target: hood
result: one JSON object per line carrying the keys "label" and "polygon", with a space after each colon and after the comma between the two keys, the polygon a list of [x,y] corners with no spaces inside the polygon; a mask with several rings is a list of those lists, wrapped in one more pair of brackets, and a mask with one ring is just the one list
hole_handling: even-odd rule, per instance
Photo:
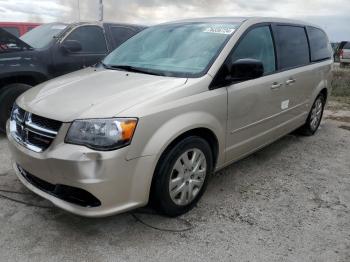
{"label": "hood", "polygon": [[17,102],[19,106],[28,111],[41,116],[65,122],[70,122],[76,119],[97,118],[105,118],[117,116],[123,111],[154,97],[184,85],[188,79],[184,78],[177,78],[158,76],[114,70],[92,68],[88,68],[49,81],[31,89],[18,98]]}
{"label": "hood", "polygon": [[22,40],[3,29],[1,27],[0,29],[0,53],[5,52],[19,51],[24,50],[28,50],[33,49],[31,46],[24,42]]}

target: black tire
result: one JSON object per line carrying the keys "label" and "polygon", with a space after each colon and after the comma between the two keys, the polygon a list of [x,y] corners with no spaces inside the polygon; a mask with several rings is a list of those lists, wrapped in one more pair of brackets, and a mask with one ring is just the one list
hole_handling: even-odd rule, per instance
{"label": "black tire", "polygon": [[19,83],[17,84],[11,84],[4,87],[0,90],[0,133],[5,133],[6,129],[6,123],[9,117],[14,103],[18,96],[19,96],[30,88],[32,87],[30,86],[25,84],[21,84]]}
{"label": "black tire", "polygon": [[[193,208],[202,196],[206,188],[208,180],[208,177],[211,173],[213,169],[213,155],[210,147],[207,141],[198,136],[191,136],[184,139],[163,154],[158,163],[154,176],[151,195],[151,203],[158,211],[167,216],[172,217],[181,215],[187,212]],[[174,173],[173,169],[174,166],[181,156],[192,149],[200,151],[197,152],[202,152],[205,157],[206,166],[206,170],[203,184],[201,186],[197,191],[193,200],[187,204],[183,205],[179,205],[172,200],[170,193],[170,180]],[[189,186],[188,183],[192,182],[182,182]],[[186,193],[188,197],[189,197],[189,193]]]}
{"label": "black tire", "polygon": [[[322,119],[325,103],[326,100],[323,94],[319,94],[319,95],[315,100],[313,104],[307,119],[305,124],[301,127],[298,129],[298,133],[305,136],[311,136],[315,134],[318,129]],[[312,123],[312,117],[313,109],[314,111],[317,104],[319,100],[320,101],[322,105],[321,113],[320,117],[315,124],[314,126]]]}

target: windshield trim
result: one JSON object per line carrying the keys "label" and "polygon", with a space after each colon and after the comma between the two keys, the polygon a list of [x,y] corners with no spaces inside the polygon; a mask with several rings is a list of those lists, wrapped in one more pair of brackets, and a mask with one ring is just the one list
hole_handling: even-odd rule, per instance
{"label": "windshield trim", "polygon": [[[237,25],[237,27],[233,33],[225,39],[225,40],[218,49],[215,55],[210,60],[207,65],[201,72],[195,73],[182,72],[163,70],[158,70],[154,69],[146,68],[145,69],[152,73],[161,75],[166,77],[187,78],[198,78],[202,77],[208,73],[210,69],[217,59],[227,44],[231,39],[235,33],[243,23],[245,21],[239,22],[228,21],[225,23],[230,24]],[[175,25],[185,25],[200,24],[207,21],[196,21],[192,22],[181,22],[167,23],[154,26],[155,27],[166,25],[167,26],[174,24]],[[101,62],[108,67],[112,67],[113,65],[106,64],[105,61],[106,58]],[[222,21],[210,21],[210,23],[217,24],[215,23],[219,24],[223,22]],[[131,38],[127,41],[124,43],[128,42],[132,38],[137,36],[137,34]],[[147,29],[152,28],[151,26]],[[116,50],[119,48],[115,49]]]}
{"label": "windshield trim", "polygon": [[114,70],[131,72],[144,74],[160,76],[166,76],[164,73],[164,71],[160,71],[152,69],[135,67],[128,65],[107,65],[102,62],[101,63],[101,64],[105,69]]}

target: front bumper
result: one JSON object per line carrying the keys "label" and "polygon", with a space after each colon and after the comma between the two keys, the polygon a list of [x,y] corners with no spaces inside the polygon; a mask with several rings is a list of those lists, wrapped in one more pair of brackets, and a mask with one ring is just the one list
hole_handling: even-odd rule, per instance
{"label": "front bumper", "polygon": [[[69,125],[63,125],[61,131],[48,149],[41,153],[34,152],[17,143],[8,132],[9,147],[13,157],[14,163],[14,169],[21,182],[29,189],[35,193],[47,199],[57,206],[65,210],[78,215],[90,217],[101,217],[119,213],[142,206],[146,205],[148,201],[150,188],[155,164],[155,157],[151,156],[142,157],[131,160],[126,160],[128,147],[113,151],[107,152],[94,151],[85,147],[67,144],[64,143],[64,137]],[[23,175],[23,170],[28,173],[45,182],[52,185],[61,185],[83,190],[94,196],[100,203],[100,205],[87,207],[61,199],[37,186],[29,180]]]}

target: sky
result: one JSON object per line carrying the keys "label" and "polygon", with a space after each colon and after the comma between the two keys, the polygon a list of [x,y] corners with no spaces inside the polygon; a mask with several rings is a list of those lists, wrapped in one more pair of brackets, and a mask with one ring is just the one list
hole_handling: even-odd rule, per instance
{"label": "sky", "polygon": [[[332,41],[350,40],[350,0],[103,0],[104,6],[104,20],[112,22],[123,22],[136,23],[150,25],[162,22],[186,18],[221,16],[258,16],[281,17],[300,19],[317,24],[323,28],[328,34]],[[0,0],[0,21],[29,22],[51,22],[62,21],[66,22],[83,21],[92,21],[98,19],[98,0]]]}

